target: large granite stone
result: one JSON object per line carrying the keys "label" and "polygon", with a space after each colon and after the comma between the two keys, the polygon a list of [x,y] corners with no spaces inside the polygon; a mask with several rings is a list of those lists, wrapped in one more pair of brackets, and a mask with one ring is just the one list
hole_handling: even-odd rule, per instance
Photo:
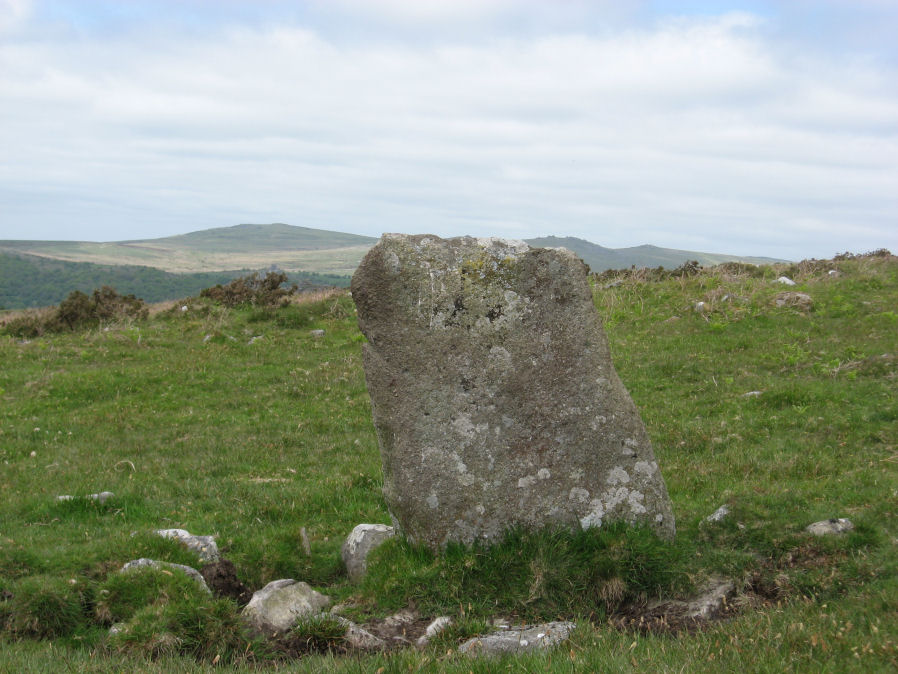
{"label": "large granite stone", "polygon": [[383,464],[385,497],[397,531],[413,541],[422,541],[437,549],[452,541],[496,540],[510,527],[598,527],[612,520],[647,525],[664,537],[673,537],[675,524],[667,492],[643,424],[633,402],[615,372],[582,261],[565,249],[535,249],[520,241],[386,234],[367,254],[352,279],[352,292],[358,311],[359,326],[369,341],[364,347],[364,364]]}

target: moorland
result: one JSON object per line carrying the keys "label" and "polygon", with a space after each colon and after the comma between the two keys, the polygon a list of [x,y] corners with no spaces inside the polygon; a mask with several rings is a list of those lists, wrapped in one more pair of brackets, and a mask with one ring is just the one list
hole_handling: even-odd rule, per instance
{"label": "moorland", "polygon": [[[634,269],[596,274],[591,279],[618,372],[642,413],[673,502],[679,534],[669,545],[639,531],[613,528],[571,535],[514,532],[506,544],[492,550],[453,548],[438,556],[395,540],[375,551],[365,583],[349,584],[340,557],[340,543],[358,522],[390,522],[380,492],[380,463],[360,359],[361,336],[350,297],[338,290],[292,297],[287,306],[227,305],[196,296],[128,318],[109,319],[29,337],[10,329],[18,313],[5,313],[0,331],[0,489],[0,671],[205,671],[224,666],[241,671],[737,671],[894,671],[898,666],[898,395],[898,258],[882,252],[788,265],[686,265],[673,271]],[[329,624],[304,624],[281,646],[259,643],[241,632],[234,599],[204,596],[174,574],[148,573],[140,586],[123,584],[118,569],[129,560],[146,557],[198,566],[190,551],[151,532],[172,526],[214,536],[243,583],[253,590],[278,577],[303,580],[345,606],[345,615],[363,624],[410,607],[424,618],[449,614],[456,624],[425,649],[348,655]],[[579,625],[570,641],[554,651],[497,661],[471,660],[453,647],[500,615],[515,622],[570,618]],[[622,619],[655,597],[685,596],[712,574],[733,579],[738,590],[725,617],[705,624],[653,628]],[[809,523],[832,517],[850,518],[856,528],[841,536],[817,538],[804,531]],[[59,502],[57,495],[86,495],[107,490],[115,495],[102,503],[81,497]],[[725,503],[731,514],[716,524],[704,519]],[[120,620],[130,627],[111,637],[108,626]],[[797,282],[793,288],[776,281],[783,275]]]}

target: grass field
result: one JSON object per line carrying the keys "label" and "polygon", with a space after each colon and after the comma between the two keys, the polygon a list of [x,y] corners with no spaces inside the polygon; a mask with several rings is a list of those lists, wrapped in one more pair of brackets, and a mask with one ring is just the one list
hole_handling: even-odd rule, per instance
{"label": "grass field", "polygon": [[[204,671],[225,666],[239,670],[346,671],[895,671],[898,660],[898,258],[866,256],[783,268],[719,268],[696,275],[653,279],[647,272],[605,276],[596,283],[596,304],[605,321],[617,370],[641,410],[673,501],[679,532],[674,545],[646,542],[641,533],[601,532],[571,547],[553,536],[515,542],[527,562],[504,561],[505,579],[492,588],[479,581],[496,571],[495,560],[483,551],[454,550],[438,559],[400,544],[386,544],[375,557],[369,582],[359,589],[347,583],[338,552],[345,535],[359,522],[390,522],[380,494],[380,465],[360,360],[361,342],[351,301],[341,294],[281,309],[227,309],[196,300],[143,321],[33,339],[0,336],[0,626],[0,671]],[[117,569],[132,558],[147,557],[197,565],[188,552],[148,532],[165,526],[214,535],[243,582],[255,590],[274,578],[296,578],[351,606],[350,617],[361,622],[412,602],[426,615],[452,614],[460,627],[429,649],[377,655],[317,654],[287,661],[234,630],[235,603],[201,598],[166,578],[150,579],[163,589],[133,615],[145,631],[128,640],[107,639],[108,616],[129,610],[115,603]],[[697,631],[647,633],[614,627],[613,606],[592,605],[589,592],[566,599],[563,578],[591,578],[580,552],[606,549],[619,566],[607,570],[636,602],[657,592],[675,594],[715,573],[732,577],[740,589],[734,616]],[[569,643],[550,653],[496,661],[473,661],[451,651],[453,643],[494,615],[577,619],[579,628]],[[849,517],[857,529],[838,539],[815,539],[802,531],[807,524],[827,517]],[[786,291],[807,293],[813,306],[776,306],[775,297]],[[85,495],[107,489],[116,496],[103,504],[81,499],[57,503],[57,494]],[[702,519],[726,502],[733,514],[720,525],[702,525]],[[550,590],[532,590],[551,569],[560,569]],[[782,272],[799,282],[793,289],[774,282]]]}

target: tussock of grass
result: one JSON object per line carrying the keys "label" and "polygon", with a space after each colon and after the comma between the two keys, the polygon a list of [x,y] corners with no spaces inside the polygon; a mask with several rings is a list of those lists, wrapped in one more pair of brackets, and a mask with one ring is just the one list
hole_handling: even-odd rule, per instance
{"label": "tussock of grass", "polygon": [[548,530],[537,532],[511,531],[502,542],[489,547],[450,545],[438,556],[425,547],[394,538],[376,550],[370,559],[363,589],[380,606],[391,610],[413,604],[426,614],[460,610],[470,616],[514,615],[526,620],[555,619],[559,617],[587,617],[600,618],[625,602],[652,596],[663,596],[687,590],[691,585],[684,546],[662,541],[649,531],[615,524],[606,527],[573,533],[562,530]]}
{"label": "tussock of grass", "polygon": [[343,645],[345,640],[346,626],[334,617],[326,615],[317,615],[301,619],[276,645],[288,654],[297,655],[312,653],[323,653],[343,650]]}
{"label": "tussock of grass", "polygon": [[70,580],[48,575],[35,575],[21,579],[10,588],[11,597],[3,610],[5,617],[5,630],[14,637],[26,637],[52,639],[69,636],[86,627],[88,623],[87,614],[93,602],[93,588],[90,584],[74,579]]}

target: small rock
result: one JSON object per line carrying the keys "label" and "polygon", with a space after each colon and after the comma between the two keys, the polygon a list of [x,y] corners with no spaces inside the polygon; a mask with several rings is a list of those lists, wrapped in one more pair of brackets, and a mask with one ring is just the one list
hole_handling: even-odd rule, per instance
{"label": "small rock", "polygon": [[695,312],[704,313],[710,310],[708,306],[704,301],[699,301],[694,306]]}
{"label": "small rock", "polygon": [[187,530],[181,529],[162,529],[154,531],[154,533],[164,538],[177,539],[190,550],[196,553],[202,562],[207,563],[217,561],[220,557],[216,542],[213,536],[199,536],[190,534]]}
{"label": "small rock", "polygon": [[324,336],[325,334],[325,330],[321,329],[314,329],[316,330],[311,330],[309,334],[313,337],[316,338],[320,338]]}
{"label": "small rock", "polygon": [[620,278],[615,280],[608,283],[603,286],[603,289],[609,289],[614,288],[620,286],[623,282]]}
{"label": "small rock", "polygon": [[113,636],[118,634],[124,631],[127,625],[125,622],[120,622],[112,624],[108,631],[108,635]]}
{"label": "small rock", "polygon": [[452,623],[452,619],[447,616],[441,616],[432,621],[425,630],[424,634],[420,636],[416,642],[417,647],[423,647],[427,645],[431,639],[446,628]]}
{"label": "small rock", "polygon": [[383,623],[385,627],[394,628],[400,628],[413,623],[418,619],[418,615],[416,612],[408,610],[403,610],[384,619]]}
{"label": "small rock", "polygon": [[777,279],[777,282],[785,285],[792,286],[797,285],[794,281],[789,278],[785,276],[782,276]]}
{"label": "small rock", "polygon": [[463,643],[459,648],[459,652],[474,655],[480,654],[489,655],[498,655],[506,653],[530,652],[547,649],[568,639],[571,633],[576,627],[573,622],[552,622],[534,626],[524,626],[473,638]]}
{"label": "small rock", "polygon": [[121,572],[129,572],[137,569],[149,567],[152,568],[177,570],[183,572],[197,582],[203,590],[211,594],[211,592],[201,574],[195,569],[184,565],[144,558],[141,558],[127,563],[122,567]]}
{"label": "small rock", "polygon": [[264,338],[265,337],[260,335],[258,336],[253,336],[247,343],[250,345],[254,344],[255,342]]}
{"label": "small rock", "polygon": [[187,312],[188,310],[188,306],[184,305],[183,304],[180,308],[181,312]]}
{"label": "small rock", "polygon": [[811,308],[813,304],[812,298],[808,294],[797,292],[785,292],[778,294],[775,298],[775,303],[777,307],[790,306],[806,310]]}
{"label": "small rock", "polygon": [[750,391],[746,393],[742,394],[742,397],[756,397],[762,395],[762,391],[756,390],[752,391]]}
{"label": "small rock", "polygon": [[845,518],[832,518],[827,520],[819,521],[807,526],[805,530],[810,533],[816,536],[836,535],[841,534],[854,529],[853,523],[849,520]]}
{"label": "small rock", "polygon": [[364,576],[367,569],[367,558],[371,551],[396,534],[392,526],[381,524],[361,524],[356,526],[347,538],[341,549],[341,557],[346,566],[349,578],[353,582],[359,582]]}
{"label": "small rock", "polygon": [[710,579],[699,591],[698,595],[686,600],[670,600],[650,602],[646,608],[654,614],[660,613],[670,617],[689,618],[700,620],[707,620],[719,614],[725,609],[728,599],[735,594],[735,584],[731,580],[715,577]]}
{"label": "small rock", "polygon": [[[104,491],[99,493],[90,494],[84,497],[86,499],[96,501],[101,504],[104,504],[109,499],[114,497],[114,493],[108,491]],[[69,495],[58,495],[55,500],[62,502],[74,500],[76,497]]]}
{"label": "small rock", "polygon": [[723,521],[730,513],[729,507],[725,504],[721,506],[710,515],[706,517],[704,521],[708,523],[715,523]]}
{"label": "small rock", "polygon": [[828,272],[828,276],[833,278],[841,276],[841,272],[837,270],[829,270]]}
{"label": "small rock", "polygon": [[207,343],[208,342],[212,339],[212,335],[210,334],[206,334],[203,339],[203,343]]}
{"label": "small rock", "polygon": [[269,636],[286,633],[302,618],[313,615],[327,608],[330,603],[330,598],[312,589],[308,584],[290,579],[281,579],[269,583],[260,590],[256,591],[241,613],[242,618],[254,632]]}
{"label": "small rock", "polygon": [[329,618],[338,622],[346,628],[344,636],[345,644],[354,649],[370,651],[373,650],[383,650],[386,646],[384,640],[367,631],[351,621],[345,618],[331,614],[326,614],[322,613],[315,617],[324,618]]}

